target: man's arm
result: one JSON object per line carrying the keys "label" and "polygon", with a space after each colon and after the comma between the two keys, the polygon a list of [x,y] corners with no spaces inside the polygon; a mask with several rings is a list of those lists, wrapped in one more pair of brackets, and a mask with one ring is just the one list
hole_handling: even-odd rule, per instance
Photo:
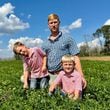
{"label": "man's arm", "polygon": [[79,56],[77,55],[74,56],[75,60],[75,66],[76,70],[80,73],[82,77],[83,83],[84,84],[83,87],[84,89],[87,85],[87,83],[84,76],[81,65]]}

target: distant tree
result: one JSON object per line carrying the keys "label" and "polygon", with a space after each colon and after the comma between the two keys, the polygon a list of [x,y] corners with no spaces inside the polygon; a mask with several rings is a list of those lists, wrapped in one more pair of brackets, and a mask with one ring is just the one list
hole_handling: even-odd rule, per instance
{"label": "distant tree", "polygon": [[93,37],[96,38],[100,39],[99,40],[100,46],[102,51],[103,47],[102,42],[100,38],[101,36],[102,38],[102,34],[103,34],[101,29],[99,29],[101,28],[97,29],[95,33],[93,33]]}
{"label": "distant tree", "polygon": [[88,45],[85,44],[85,45],[80,46],[80,56],[89,56],[89,52],[87,51],[89,50],[88,47],[89,49]]}
{"label": "distant tree", "polygon": [[95,47],[90,50],[90,55],[93,56],[99,56],[100,55],[100,51],[99,47]]}
{"label": "distant tree", "polygon": [[105,53],[106,51],[109,55],[110,53],[110,25],[105,25],[101,27],[101,30],[103,34],[105,39],[105,43],[104,48],[105,46]]}

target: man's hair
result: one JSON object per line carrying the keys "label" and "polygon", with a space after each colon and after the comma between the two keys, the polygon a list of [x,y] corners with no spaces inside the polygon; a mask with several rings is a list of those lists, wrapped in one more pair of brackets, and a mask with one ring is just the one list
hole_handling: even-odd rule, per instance
{"label": "man's hair", "polygon": [[57,19],[60,23],[59,16],[56,14],[50,14],[48,17],[48,21],[53,19]]}
{"label": "man's hair", "polygon": [[74,56],[70,55],[67,54],[67,55],[62,56],[61,62],[66,62],[71,61],[75,63],[75,59]]}
{"label": "man's hair", "polygon": [[16,52],[16,48],[19,46],[23,46],[24,44],[18,41],[19,42],[15,42],[13,46],[13,51],[15,54],[19,54]]}

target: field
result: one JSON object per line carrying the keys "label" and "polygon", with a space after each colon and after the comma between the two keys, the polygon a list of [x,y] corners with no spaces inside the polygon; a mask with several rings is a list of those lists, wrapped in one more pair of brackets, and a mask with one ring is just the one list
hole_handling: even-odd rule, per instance
{"label": "field", "polygon": [[93,57],[89,56],[91,57],[81,57],[82,60],[91,60],[104,61],[110,61],[110,56],[102,56],[98,57],[94,56]]}
{"label": "field", "polygon": [[62,97],[58,94],[52,97],[48,96],[48,90],[30,90],[24,91],[22,87],[22,84],[19,79],[20,79],[20,75],[22,74],[22,63],[21,61],[9,60],[11,61],[5,60],[7,61],[0,61],[0,110],[110,110],[110,61],[97,61],[81,60],[82,65],[84,73],[88,83],[86,90],[84,91],[83,98],[82,100],[74,101],[71,100],[66,97]]}

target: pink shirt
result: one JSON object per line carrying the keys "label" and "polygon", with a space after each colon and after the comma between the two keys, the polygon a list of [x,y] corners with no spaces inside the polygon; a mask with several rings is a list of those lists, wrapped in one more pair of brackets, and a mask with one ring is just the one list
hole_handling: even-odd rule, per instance
{"label": "pink shirt", "polygon": [[60,84],[61,86],[62,91],[66,93],[73,93],[75,89],[76,90],[82,91],[82,79],[80,73],[75,70],[73,70],[75,71],[70,74],[67,74],[63,71],[60,72],[54,82],[56,84]]}
{"label": "pink shirt", "polygon": [[45,54],[40,48],[34,47],[35,48],[30,48],[29,53],[29,57],[23,57],[23,63],[24,71],[27,70],[30,72],[30,77],[33,78],[40,78],[44,77],[48,75],[48,72],[44,73],[41,72],[42,65],[43,59],[43,58],[45,55]]}

